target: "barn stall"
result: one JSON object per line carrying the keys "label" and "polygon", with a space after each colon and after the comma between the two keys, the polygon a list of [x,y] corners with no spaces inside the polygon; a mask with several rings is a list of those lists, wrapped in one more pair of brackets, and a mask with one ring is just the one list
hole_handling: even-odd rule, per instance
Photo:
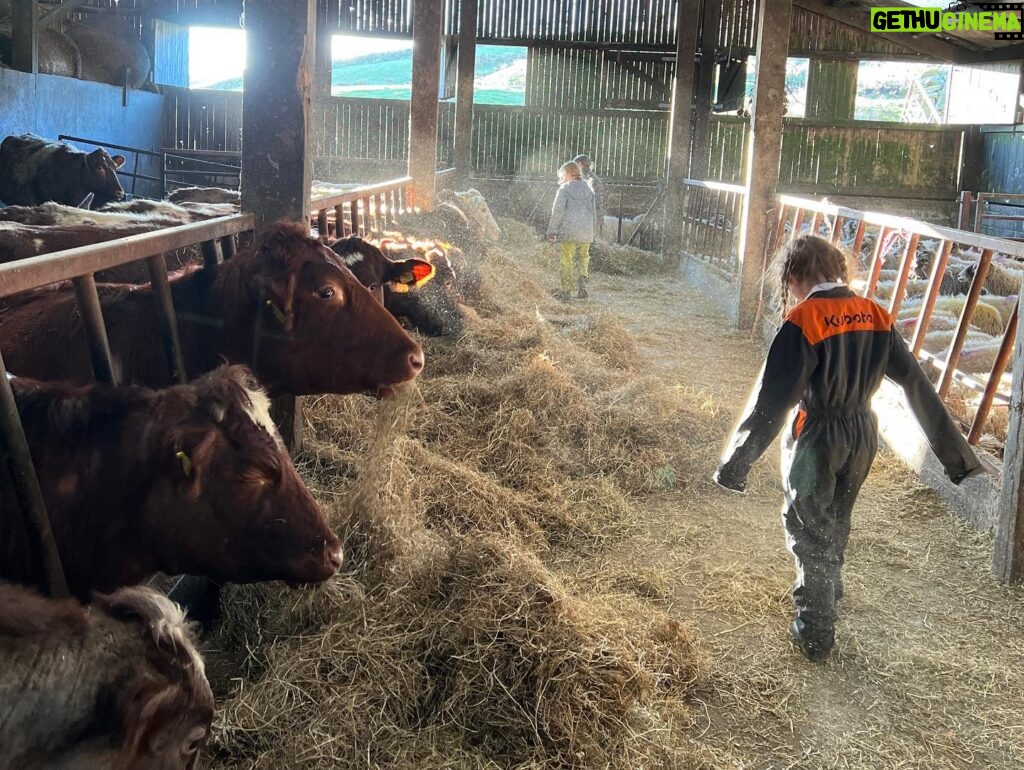
{"label": "barn stall", "polygon": [[[842,652],[853,679],[877,668],[876,693],[889,676],[904,685],[911,670],[929,686],[975,643],[966,684],[987,695],[988,709],[955,740],[942,737],[971,708],[968,693],[945,689],[945,710],[931,717],[913,703],[925,691],[913,690],[886,714],[900,727],[892,738],[867,716],[863,728],[825,752],[803,742],[815,729],[834,736],[835,727],[786,706],[807,685],[784,652],[785,570],[700,559],[704,512],[730,522],[704,480],[736,400],[683,386],[706,362],[666,380],[637,377],[651,362],[651,340],[670,332],[653,317],[629,331],[608,312],[553,306],[543,288],[551,257],[526,226],[502,219],[505,238],[496,248],[464,242],[483,261],[490,292],[470,307],[469,332],[457,341],[426,341],[434,368],[418,390],[388,402],[326,398],[306,404],[306,480],[336,516],[350,549],[349,572],[320,591],[301,595],[266,588],[228,588],[211,659],[227,658],[213,762],[224,767],[449,766],[742,766],[750,757],[787,756],[778,746],[795,716],[808,765],[898,766],[927,752],[939,765],[973,754],[996,766],[1016,761],[1020,748],[1002,692],[1016,691],[1006,650],[993,651],[1011,629],[1000,622],[1020,599],[983,589],[991,635],[981,643],[951,617],[944,618],[941,653],[921,660],[929,635],[914,635],[881,667],[871,644],[896,645],[879,623]],[[629,213],[652,213],[669,136],[666,110],[659,126],[641,116],[596,115],[592,122],[563,120],[565,101],[545,115],[497,118],[474,174],[503,156],[505,176],[470,176],[471,184],[509,189],[532,185],[518,214],[537,204],[543,177],[579,144],[535,146],[536,136],[606,131],[608,146],[627,127],[654,159],[646,169],[622,164]],[[644,528],[667,509],[687,523],[669,530],[685,565],[665,554],[652,566],[622,558],[645,540]],[[293,192],[247,200],[261,218],[309,216],[308,171],[281,185]],[[408,201],[424,200],[423,168],[447,165],[443,138],[428,159],[408,157],[409,130],[384,159],[327,153],[337,171],[355,160],[420,163]],[[608,280],[609,306],[616,291],[631,301],[617,304],[624,320],[664,284],[685,292],[674,273]],[[919,518],[938,508],[935,499],[896,495],[907,481],[899,466],[882,465],[885,496],[873,499]],[[970,580],[982,582],[985,556],[967,533],[928,532],[950,557],[963,560]],[[927,173],[911,151],[908,190],[913,196],[939,189],[951,166]],[[667,55],[675,52],[672,8],[665,7],[660,36],[628,41]],[[872,564],[885,573],[918,543],[879,539],[875,547],[891,555]],[[755,40],[752,10],[724,10],[729,34]],[[859,582],[866,598],[852,610],[858,620],[890,597],[871,592],[878,575],[864,573]],[[334,216],[358,232],[369,209],[337,203]],[[815,693],[848,692],[841,670],[814,678]],[[878,127],[850,126],[875,133],[870,163],[891,170]],[[695,628],[722,630],[730,645],[698,638],[676,615],[679,607]],[[338,27],[373,28],[372,15],[337,11]],[[708,210],[690,218],[726,237],[725,218]],[[442,110],[418,123],[419,139],[445,130]],[[767,731],[735,725],[753,708],[772,728]],[[415,107],[382,119],[400,136]],[[571,44],[548,56],[582,72]],[[617,39],[612,25],[594,30],[594,44]],[[523,148],[498,151],[503,136],[523,137]],[[737,666],[735,644],[741,639],[755,650]],[[337,112],[335,127],[360,126],[359,118]],[[257,153],[251,138],[247,147],[210,147],[215,152]],[[224,119],[225,137],[241,135],[241,107],[236,125]],[[715,623],[730,617],[744,627],[738,636]],[[381,136],[380,124],[368,123],[353,136]],[[549,29],[568,31],[572,22],[551,15]],[[868,193],[893,189],[876,173]],[[512,41],[531,26],[494,33]],[[209,4],[230,19],[237,4]],[[757,356],[730,339],[732,355]],[[524,172],[514,164],[525,154],[535,163]],[[748,509],[752,516],[777,503],[772,499]],[[421,238],[445,236],[429,223]],[[922,723],[933,739],[912,738]],[[259,3],[249,17],[259,31]],[[1010,677],[994,688],[991,674]],[[346,182],[339,172],[315,174]],[[915,567],[934,577],[932,564]]]}

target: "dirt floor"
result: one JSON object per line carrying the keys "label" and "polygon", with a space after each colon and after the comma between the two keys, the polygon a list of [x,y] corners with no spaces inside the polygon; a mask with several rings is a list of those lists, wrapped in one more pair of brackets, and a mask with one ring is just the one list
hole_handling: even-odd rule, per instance
{"label": "dirt floor", "polygon": [[[779,522],[781,499],[776,444],[755,468],[748,496],[736,496],[720,490],[710,481],[719,446],[707,446],[705,469],[691,469],[688,488],[645,500],[643,530],[601,555],[605,568],[659,576],[646,588],[654,602],[696,628],[713,657],[710,680],[697,694],[701,713],[696,730],[686,738],[710,768],[1007,768],[1024,766],[1024,590],[996,585],[989,572],[993,539],[961,525],[932,491],[918,484],[894,456],[881,451],[857,506],[845,573],[846,596],[840,604],[837,647],[829,661],[811,665],[787,641],[792,570]],[[732,331],[723,316],[680,278],[629,278],[593,275],[590,302],[573,304],[591,313],[614,312],[635,336],[651,372],[685,388],[697,388],[726,424],[739,413],[763,354],[747,336]],[[559,568],[584,577],[594,565],[565,555]]]}

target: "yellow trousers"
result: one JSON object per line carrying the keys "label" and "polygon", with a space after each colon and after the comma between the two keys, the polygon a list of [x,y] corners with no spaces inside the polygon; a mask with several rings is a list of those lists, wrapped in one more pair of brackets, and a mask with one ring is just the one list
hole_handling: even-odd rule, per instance
{"label": "yellow trousers", "polygon": [[[576,278],[587,278],[589,273],[590,243],[568,242],[560,242],[561,259],[560,266],[560,277],[561,289],[570,294],[575,288]],[[576,270],[574,275],[574,258],[578,252],[579,257]]]}

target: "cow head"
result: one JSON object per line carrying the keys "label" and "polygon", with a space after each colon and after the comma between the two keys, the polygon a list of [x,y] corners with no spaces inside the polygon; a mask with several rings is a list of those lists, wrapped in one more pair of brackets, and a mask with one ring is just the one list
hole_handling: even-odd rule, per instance
{"label": "cow head", "polygon": [[121,155],[110,156],[103,148],[98,148],[85,156],[87,170],[86,185],[101,203],[111,200],[121,200],[124,196],[124,191],[117,177],[116,171],[125,163],[125,157]]}
{"label": "cow head", "polygon": [[123,677],[117,692],[117,707],[121,716],[122,734],[117,761],[86,766],[109,766],[150,770],[192,770],[198,767],[200,753],[208,738],[214,710],[214,697],[205,675],[203,662],[195,647],[193,636],[182,610],[163,595],[148,587],[139,586],[122,589],[112,594],[95,596],[92,607],[112,619],[140,628],[145,657],[123,662],[131,673]]}
{"label": "cow head", "polygon": [[438,195],[439,200],[447,202],[457,207],[465,216],[469,223],[472,232],[488,240],[495,241],[499,240],[501,236],[500,228],[495,220],[483,195],[475,189],[471,189],[460,192],[442,190]]}
{"label": "cow head", "polygon": [[158,449],[163,470],[149,518],[162,572],[206,575],[229,583],[282,580],[292,585],[322,582],[335,573],[343,561],[341,544],[324,519],[321,511],[299,477],[269,417],[269,401],[245,367],[221,367],[193,384],[160,391],[154,417],[162,437]]}
{"label": "cow head", "polygon": [[385,286],[385,305],[396,317],[404,319],[421,333],[432,336],[444,336],[461,333],[464,322],[463,311],[459,304],[461,297],[456,271],[443,244],[435,241],[407,240],[393,240],[386,238],[381,241],[382,248],[391,254],[406,257],[411,254],[419,254],[432,265],[434,276],[430,282],[413,293],[398,285]]}
{"label": "cow head", "polygon": [[390,259],[381,248],[356,236],[335,240],[330,247],[361,284],[372,293],[379,303],[383,304],[385,285],[398,292],[404,292],[423,286],[434,277],[435,269],[429,260],[414,258],[395,260]]}
{"label": "cow head", "polygon": [[[363,288],[335,253],[310,236],[302,224],[279,224],[266,230],[262,246],[250,257],[237,256],[225,264],[228,273],[235,272],[240,292],[252,313],[243,313],[241,307],[227,308],[232,328],[225,328],[223,349],[234,361],[253,361],[257,376],[273,395],[290,394],[348,393],[377,390],[413,379],[423,368],[423,354],[418,344],[403,330],[394,318]],[[231,278],[225,274],[218,300],[224,305],[231,304]]]}

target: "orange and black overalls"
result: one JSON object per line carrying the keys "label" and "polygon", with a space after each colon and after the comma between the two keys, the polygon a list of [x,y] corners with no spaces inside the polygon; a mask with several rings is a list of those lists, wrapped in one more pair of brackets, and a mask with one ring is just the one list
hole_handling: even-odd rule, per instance
{"label": "orange and black overalls", "polygon": [[914,414],[951,481],[957,483],[981,470],[980,463],[949,416],[932,385],[894,327],[890,314],[876,303],[855,294],[843,284],[816,285],[806,299],[791,310],[772,343],[759,380],[724,453],[715,479],[724,486],[742,491],[752,464],[760,457],[788,421],[789,427],[784,438],[782,468],[785,501],[783,517],[789,548],[796,560],[797,578],[793,593],[799,619],[812,628],[830,629],[835,622],[834,593],[849,536],[852,507],[877,451],[877,421],[869,402],[885,376],[902,386]]}

